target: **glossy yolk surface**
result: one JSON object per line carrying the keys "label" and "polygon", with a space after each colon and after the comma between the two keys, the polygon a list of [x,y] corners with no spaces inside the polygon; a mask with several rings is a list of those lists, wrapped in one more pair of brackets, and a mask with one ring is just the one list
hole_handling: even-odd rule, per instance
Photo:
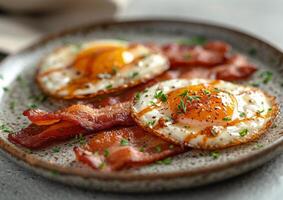
{"label": "glossy yolk surface", "polygon": [[[206,85],[201,84],[180,88],[169,93],[168,96],[168,102],[170,111],[173,113],[172,116],[175,120],[180,121],[184,123],[199,125],[203,124],[210,125],[221,125],[225,124],[232,119],[233,112],[237,102],[234,96],[226,92],[218,90],[218,89],[211,85]],[[194,124],[199,123],[201,124]]]}
{"label": "glossy yolk surface", "polygon": [[106,73],[111,74],[115,73],[116,70],[119,70],[123,68],[127,64],[133,61],[135,57],[131,53],[128,48],[121,46],[113,45],[106,45],[104,46],[100,45],[100,46],[89,48],[82,51],[78,54],[73,64],[76,69],[83,74],[89,77],[97,77],[98,74],[104,74]]}

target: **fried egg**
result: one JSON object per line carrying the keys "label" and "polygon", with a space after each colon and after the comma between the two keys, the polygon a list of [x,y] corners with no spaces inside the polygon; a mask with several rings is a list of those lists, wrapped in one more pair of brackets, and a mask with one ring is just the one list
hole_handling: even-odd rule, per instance
{"label": "fried egg", "polygon": [[133,101],[132,110],[132,116],[137,123],[146,130],[172,142],[182,145],[200,149],[218,149],[240,144],[255,140],[266,131],[266,129],[270,126],[278,111],[278,106],[275,102],[275,98],[256,88],[245,86],[219,80],[215,80],[193,79],[189,80],[181,79],[174,79],[161,82],[147,89],[141,93],[137,93]]}
{"label": "fried egg", "polygon": [[127,42],[116,40],[97,40],[99,41],[87,42],[80,45],[74,44],[65,45],[55,50],[45,57],[40,64],[36,77],[37,81],[44,92],[52,96],[66,99],[91,97],[103,94],[108,94],[129,87],[139,84],[153,78],[158,75],[167,70],[169,66],[167,58],[160,54],[154,52],[148,48],[140,44],[131,44]]}

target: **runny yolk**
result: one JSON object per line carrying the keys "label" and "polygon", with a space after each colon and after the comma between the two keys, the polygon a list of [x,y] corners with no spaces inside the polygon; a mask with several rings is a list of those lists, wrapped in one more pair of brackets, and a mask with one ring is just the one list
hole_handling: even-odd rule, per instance
{"label": "runny yolk", "polygon": [[208,125],[220,125],[225,124],[232,119],[233,112],[237,102],[234,96],[224,91],[223,92],[211,85],[198,84],[200,85],[194,85],[181,88],[173,91],[168,94],[168,100],[169,108],[173,114],[173,118],[178,121],[185,122],[194,123],[197,125],[199,125],[195,123],[205,123]]}
{"label": "runny yolk", "polygon": [[111,45],[104,45],[102,46],[98,46],[86,49],[80,52],[77,56],[73,64],[74,67],[80,72],[86,76],[95,78],[98,74],[112,74],[121,69],[127,64],[133,61],[134,60],[134,56],[130,53],[126,47],[117,46]]}

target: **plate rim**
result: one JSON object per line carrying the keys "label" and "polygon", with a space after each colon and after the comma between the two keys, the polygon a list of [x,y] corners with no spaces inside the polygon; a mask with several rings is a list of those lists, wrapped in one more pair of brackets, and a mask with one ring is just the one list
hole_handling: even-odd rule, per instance
{"label": "plate rim", "polygon": [[[135,181],[140,180],[167,179],[184,177],[195,176],[201,174],[209,174],[218,172],[229,168],[235,165],[243,165],[249,162],[257,160],[259,156],[265,156],[278,149],[283,146],[283,137],[282,137],[270,145],[259,150],[250,153],[240,159],[225,162],[225,164],[219,163],[209,167],[202,167],[191,170],[185,170],[174,172],[164,172],[156,174],[154,173],[138,174],[134,174],[130,172],[114,172],[108,173],[85,170],[81,170],[76,168],[64,167],[41,160],[25,152],[20,148],[15,146],[10,143],[7,143],[0,137],[0,147],[11,156],[27,164],[31,167],[39,168],[39,169],[50,172],[55,171],[63,175],[67,175],[104,180],[112,180]],[[281,66],[283,62],[283,52],[273,45],[266,41],[254,35],[230,26],[222,25],[212,22],[207,21],[207,22],[195,20],[174,19],[162,18],[152,18],[150,19],[145,18],[141,19],[127,20],[117,21],[113,20],[96,23],[92,23],[88,25],[84,25],[49,34],[39,39],[29,46],[15,54],[13,54],[4,59],[0,65],[9,59],[13,59],[13,57],[33,50],[42,46],[54,39],[73,34],[83,32],[93,31],[97,28],[99,28],[116,25],[146,24],[151,23],[166,24],[170,23],[175,24],[192,25],[196,25],[219,29],[221,29],[244,37],[262,44],[271,49],[280,55],[280,60],[277,65]],[[283,132],[279,133],[283,135]]]}

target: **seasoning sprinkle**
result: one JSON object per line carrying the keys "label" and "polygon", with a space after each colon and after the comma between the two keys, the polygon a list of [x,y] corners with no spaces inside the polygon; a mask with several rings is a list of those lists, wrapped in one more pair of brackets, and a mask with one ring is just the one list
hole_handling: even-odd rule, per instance
{"label": "seasoning sprinkle", "polygon": [[163,102],[166,102],[167,101],[167,97],[163,92],[162,90],[158,90],[160,91],[156,91],[154,97],[154,98],[159,99]]}
{"label": "seasoning sprinkle", "polygon": [[127,146],[129,143],[130,142],[126,139],[122,138],[120,141],[120,145],[123,146]]}
{"label": "seasoning sprinkle", "polygon": [[216,159],[220,157],[220,152],[218,151],[212,151],[211,153],[210,151],[210,156],[214,159]]}
{"label": "seasoning sprinkle", "polygon": [[242,138],[243,137],[248,134],[248,129],[244,129],[240,131],[239,134]]}
{"label": "seasoning sprinkle", "polygon": [[221,120],[226,121],[231,121],[231,118],[229,117],[225,117]]}

